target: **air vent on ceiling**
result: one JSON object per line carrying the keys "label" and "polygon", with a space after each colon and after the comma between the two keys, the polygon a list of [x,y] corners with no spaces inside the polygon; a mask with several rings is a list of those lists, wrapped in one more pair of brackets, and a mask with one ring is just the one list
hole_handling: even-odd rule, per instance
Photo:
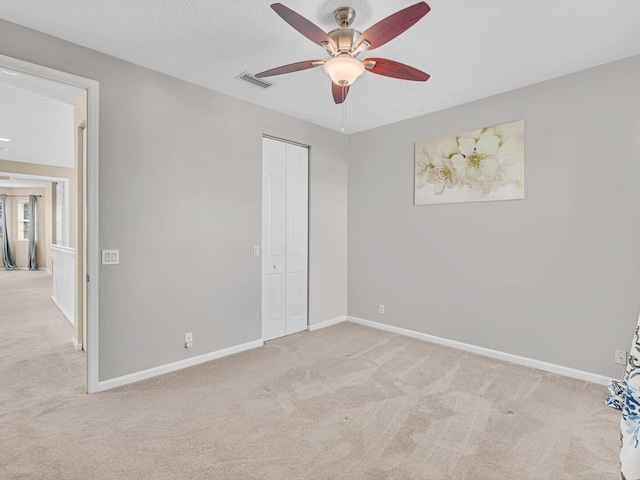
{"label": "air vent on ceiling", "polygon": [[266,89],[272,86],[273,84],[269,82],[262,79],[258,78],[251,74],[247,72],[243,72],[243,73],[237,76],[236,78],[244,81],[261,88]]}

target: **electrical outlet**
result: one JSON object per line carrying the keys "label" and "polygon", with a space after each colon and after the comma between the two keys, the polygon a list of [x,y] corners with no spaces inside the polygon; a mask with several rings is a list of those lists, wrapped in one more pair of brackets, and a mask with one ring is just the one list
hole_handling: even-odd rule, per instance
{"label": "electrical outlet", "polygon": [[627,362],[627,352],[625,351],[619,350],[615,350],[615,354],[614,361],[617,364],[626,366]]}
{"label": "electrical outlet", "polygon": [[380,314],[384,314],[385,313],[384,310],[384,306],[385,305],[381,304],[379,306],[379,312]]}
{"label": "electrical outlet", "polygon": [[193,347],[193,336],[191,332],[187,332],[184,336],[184,347],[188,349]]}

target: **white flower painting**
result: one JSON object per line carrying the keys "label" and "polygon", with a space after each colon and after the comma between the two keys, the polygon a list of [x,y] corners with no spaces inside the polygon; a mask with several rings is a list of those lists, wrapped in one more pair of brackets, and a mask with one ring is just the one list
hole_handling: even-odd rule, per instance
{"label": "white flower painting", "polygon": [[415,143],[415,205],[520,199],[524,199],[524,121],[517,121],[458,134]]}

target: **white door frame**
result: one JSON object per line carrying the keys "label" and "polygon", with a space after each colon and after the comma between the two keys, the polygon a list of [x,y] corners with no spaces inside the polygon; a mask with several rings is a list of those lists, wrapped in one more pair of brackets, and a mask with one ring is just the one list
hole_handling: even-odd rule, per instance
{"label": "white door frame", "polygon": [[91,281],[85,282],[85,289],[86,295],[84,301],[87,312],[86,324],[87,328],[87,355],[86,360],[87,382],[87,393],[94,393],[102,390],[100,387],[98,362],[99,302],[99,198],[98,193],[99,181],[99,82],[75,75],[0,54],[0,68],[4,67],[14,71],[44,78],[78,87],[87,90],[87,150],[85,178],[87,187],[84,193],[84,199],[78,199],[85,203],[86,233],[84,253],[86,257],[86,272]]}

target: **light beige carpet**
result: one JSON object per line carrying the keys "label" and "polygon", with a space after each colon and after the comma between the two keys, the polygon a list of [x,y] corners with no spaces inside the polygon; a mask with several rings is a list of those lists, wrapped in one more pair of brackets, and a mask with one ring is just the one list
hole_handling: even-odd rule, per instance
{"label": "light beige carpet", "polygon": [[51,277],[41,272],[0,272],[0,479],[351,479],[477,479],[547,479],[612,480],[618,478],[619,414],[603,405],[606,388],[347,323],[266,343],[264,347],[118,389],[91,396],[84,394],[84,354],[71,349],[69,326],[50,301]]}

